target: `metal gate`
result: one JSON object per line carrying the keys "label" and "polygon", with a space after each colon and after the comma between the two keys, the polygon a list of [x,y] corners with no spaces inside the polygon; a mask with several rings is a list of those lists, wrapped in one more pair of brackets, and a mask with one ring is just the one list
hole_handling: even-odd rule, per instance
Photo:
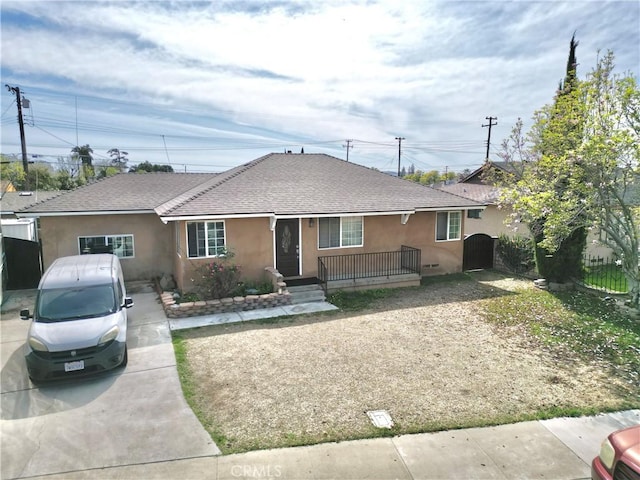
{"label": "metal gate", "polygon": [[37,287],[42,274],[41,251],[39,243],[21,239],[8,237],[3,237],[3,247],[5,255],[7,275],[7,290],[30,289]]}
{"label": "metal gate", "polygon": [[468,237],[464,240],[463,270],[488,269],[493,268],[494,264],[494,247],[495,239],[488,235],[484,234],[475,234]]}

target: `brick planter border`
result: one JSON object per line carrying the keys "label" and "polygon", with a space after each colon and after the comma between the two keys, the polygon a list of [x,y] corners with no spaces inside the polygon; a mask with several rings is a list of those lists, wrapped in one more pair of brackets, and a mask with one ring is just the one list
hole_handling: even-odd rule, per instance
{"label": "brick planter border", "polygon": [[178,303],[174,300],[172,292],[163,292],[157,281],[155,286],[158,290],[163,308],[167,317],[172,318],[180,318],[209,315],[269,308],[291,305],[292,301],[291,296],[286,287],[286,283],[282,282],[282,275],[275,269],[269,267],[264,269],[271,275],[276,292],[262,295],[249,295],[242,297],[232,297],[213,300]]}

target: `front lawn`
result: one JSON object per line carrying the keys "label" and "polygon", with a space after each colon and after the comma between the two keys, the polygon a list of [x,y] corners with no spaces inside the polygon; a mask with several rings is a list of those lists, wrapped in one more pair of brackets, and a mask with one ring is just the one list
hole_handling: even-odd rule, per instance
{"label": "front lawn", "polygon": [[[187,400],[223,453],[388,435],[488,425],[563,415],[576,415],[640,407],[640,387],[638,383],[640,333],[638,325],[613,312],[611,305],[583,294],[554,295],[531,287],[531,283],[486,272],[449,277],[443,283],[432,280],[417,288],[341,294],[331,297],[347,311],[285,318],[275,321],[223,325],[178,332],[174,337],[179,372]],[[365,412],[385,408],[396,424],[389,430],[373,428]]]}
{"label": "front lawn", "polygon": [[522,334],[530,336],[557,353],[566,350],[577,355],[586,362],[600,362],[607,366],[611,375],[626,382],[631,386],[638,386],[640,381],[640,322],[625,315],[610,302],[593,295],[581,292],[565,292],[552,294],[538,289],[526,289],[511,297],[494,298],[484,304],[486,320],[498,325],[515,328]]}

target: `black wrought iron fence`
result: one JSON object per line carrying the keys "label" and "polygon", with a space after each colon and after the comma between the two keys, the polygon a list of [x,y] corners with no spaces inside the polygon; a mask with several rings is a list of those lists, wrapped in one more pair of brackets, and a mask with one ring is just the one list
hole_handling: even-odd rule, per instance
{"label": "black wrought iron fence", "polygon": [[613,256],[606,256],[590,255],[588,254],[583,257],[583,269],[582,282],[588,287],[619,293],[624,293],[628,292],[627,280],[621,268],[621,261]]}

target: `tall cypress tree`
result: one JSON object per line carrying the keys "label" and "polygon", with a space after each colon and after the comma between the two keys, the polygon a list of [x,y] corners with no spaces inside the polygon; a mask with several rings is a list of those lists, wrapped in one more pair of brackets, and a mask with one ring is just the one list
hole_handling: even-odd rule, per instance
{"label": "tall cypress tree", "polygon": [[[555,195],[561,197],[567,193],[571,182],[578,182],[583,171],[580,165],[570,162],[571,152],[575,150],[580,140],[582,125],[577,104],[576,91],[578,86],[576,49],[578,45],[574,34],[571,39],[565,79],[560,84],[546,129],[542,133],[540,149],[543,159],[550,160],[549,165],[553,165],[553,172],[546,172],[550,178],[555,177],[554,185]],[[571,229],[571,233],[560,244],[556,251],[552,253],[538,245],[545,237],[544,228],[545,218],[540,218],[531,225],[536,245],[535,251],[536,263],[539,274],[551,281],[562,282],[580,275],[582,267],[582,257],[586,242],[587,232],[584,226],[577,226],[583,223],[576,219],[576,227]]]}

